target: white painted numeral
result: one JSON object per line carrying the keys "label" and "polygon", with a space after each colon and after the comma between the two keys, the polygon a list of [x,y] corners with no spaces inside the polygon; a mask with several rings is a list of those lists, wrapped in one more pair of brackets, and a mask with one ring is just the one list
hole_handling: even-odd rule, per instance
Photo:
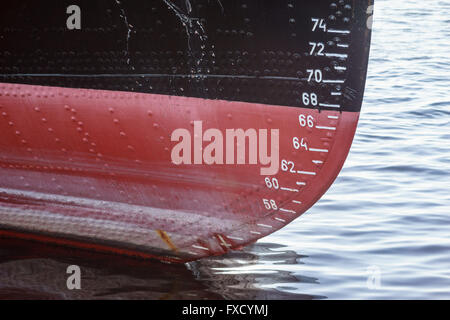
{"label": "white painted numeral", "polygon": [[283,160],[282,159],[281,164],[282,171],[288,171],[292,173],[296,173],[295,169],[295,166],[294,162],[285,160]]}
{"label": "white painted numeral", "polygon": [[272,179],[268,177],[266,177],[265,180],[266,185],[269,189],[273,189],[272,188],[277,190],[278,188],[279,190],[279,183],[277,179],[276,178],[272,178]]}
{"label": "white painted numeral", "polygon": [[314,93],[308,94],[310,93],[303,93],[302,96],[302,100],[304,105],[307,106],[311,105],[316,106],[318,105],[318,98],[316,94]]}
{"label": "white painted numeral", "polygon": [[277,210],[278,208],[276,204],[275,200],[271,199],[263,199],[263,201],[264,205],[267,210],[274,209],[272,210]]}
{"label": "white painted numeral", "polygon": [[320,43],[313,42],[309,42],[309,44],[311,47],[310,55],[323,56],[325,55],[323,51],[324,51],[325,47],[324,43],[318,42]]}
{"label": "white painted numeral", "polygon": [[304,114],[300,114],[299,117],[299,122],[301,127],[303,127],[307,126],[311,128],[314,126],[314,120],[313,116],[310,115],[306,116]]}
{"label": "white painted numeral", "polygon": [[298,149],[303,148],[306,150],[308,150],[308,146],[303,137],[301,140],[297,137],[294,137],[293,140],[293,145],[296,150],[300,150]]}
{"label": "white painted numeral", "polygon": [[317,30],[318,28],[322,30],[324,31],[322,32],[326,32],[326,23],[324,19],[316,18],[311,18],[311,19],[314,24],[312,28],[312,30],[313,32]]}
{"label": "white painted numeral", "polygon": [[314,81],[318,83],[321,83],[323,78],[322,71],[319,69],[307,69],[308,77],[308,82]]}

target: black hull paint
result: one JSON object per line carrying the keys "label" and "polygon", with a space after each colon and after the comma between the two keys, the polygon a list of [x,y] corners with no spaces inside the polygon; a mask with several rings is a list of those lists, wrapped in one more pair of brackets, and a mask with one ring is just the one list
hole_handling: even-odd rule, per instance
{"label": "black hull paint", "polygon": [[[302,102],[302,93],[314,91],[322,102],[341,105],[341,111],[359,111],[364,89],[370,37],[367,21],[371,15],[370,7],[373,1],[349,0],[308,1],[280,0],[171,0],[136,1],[98,0],[58,0],[28,1],[2,3],[2,18],[0,22],[0,82],[139,92],[290,106],[307,107]],[[67,30],[66,21],[70,16],[65,10],[74,3],[81,8],[81,30]],[[324,79],[345,79],[345,83],[332,84],[307,82],[307,69],[321,69]],[[326,46],[322,53],[348,53],[348,58],[311,55],[311,39]],[[312,17],[327,20],[327,32],[318,28],[312,32]],[[329,97],[329,91],[342,92],[340,96]],[[328,32],[334,30],[350,30],[349,34]],[[349,44],[349,49],[338,47],[341,43]],[[346,67],[346,71],[333,68],[342,65]]]}

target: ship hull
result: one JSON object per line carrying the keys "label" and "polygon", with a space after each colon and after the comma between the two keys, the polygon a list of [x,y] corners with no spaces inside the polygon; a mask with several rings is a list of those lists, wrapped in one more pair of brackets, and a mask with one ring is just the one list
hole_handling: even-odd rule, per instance
{"label": "ship hull", "polygon": [[[0,237],[11,237],[86,249],[177,262],[185,262],[238,249],[280,229],[304,213],[325,193],[339,173],[349,152],[358,122],[367,68],[370,31],[367,27],[371,4],[352,1],[307,6],[308,10],[292,12],[288,3],[280,11],[285,18],[294,17],[306,24],[293,27],[291,18],[263,43],[254,29],[260,22],[247,27],[243,42],[235,44],[240,50],[226,51],[234,45],[224,38],[231,36],[216,27],[205,28],[208,20],[197,19],[174,2],[162,1],[156,10],[163,21],[174,27],[174,33],[186,32],[184,41],[177,39],[166,42],[166,52],[154,49],[162,44],[143,43],[153,33],[138,22],[130,27],[140,12],[130,4],[105,0],[98,2],[117,11],[117,19],[127,27],[125,50],[111,53],[106,49],[108,42],[83,44],[82,33],[69,35],[60,46],[42,40],[36,44],[42,51],[36,55],[27,51],[26,44],[12,46],[12,34],[24,32],[26,24],[17,29],[4,27],[0,42],[4,48],[0,60]],[[237,13],[247,9],[232,1],[220,9]],[[106,66],[116,59],[121,71],[105,72]],[[91,32],[109,33],[97,27],[87,31],[88,40],[98,39]],[[73,43],[93,52],[87,56],[81,51],[70,51]],[[45,40],[61,30],[49,28],[41,33]],[[216,16],[218,7],[207,13],[198,5],[198,15]],[[281,21],[266,17],[266,23],[277,25]],[[278,44],[276,37],[286,33],[288,37]],[[36,65],[39,54],[49,60]],[[323,19],[315,18],[322,10],[328,10]],[[255,21],[247,12],[242,21]],[[172,70],[155,70],[163,66]]]}

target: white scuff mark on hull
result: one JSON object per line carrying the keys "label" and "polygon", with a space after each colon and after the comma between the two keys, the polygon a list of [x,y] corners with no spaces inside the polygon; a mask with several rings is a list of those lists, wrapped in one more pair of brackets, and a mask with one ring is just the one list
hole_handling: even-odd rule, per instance
{"label": "white scuff mark on hull", "polygon": [[[171,234],[171,238],[178,248],[185,248],[187,244],[197,241],[199,238],[208,239],[215,233],[227,234],[236,229],[239,224],[236,220],[212,218],[203,212],[182,211],[137,205],[79,197],[68,196],[5,188],[0,188],[0,197],[26,199],[30,204],[26,207],[0,202],[0,226],[32,232],[43,232],[47,234],[56,234],[70,237],[81,237],[95,241],[104,240],[133,245],[149,249],[154,248],[165,249],[165,245],[161,243],[154,230],[159,229],[173,228],[180,230]],[[181,228],[187,225],[198,226],[196,231]],[[41,207],[41,203],[47,203],[45,207]]]}
{"label": "white scuff mark on hull", "polygon": [[[127,16],[124,9],[123,8],[121,3],[119,0],[115,0],[115,1],[118,6],[121,13],[120,12],[120,17],[124,20],[124,24],[125,24],[127,29],[126,48],[127,65],[130,65],[129,43],[131,37],[132,27],[134,27],[130,24],[129,24]],[[131,68],[134,70],[134,67]]]}
{"label": "white scuff mark on hull", "polygon": [[224,8],[221,2],[221,0],[217,0],[218,3],[221,8],[222,14],[224,14]]}
{"label": "white scuff mark on hull", "polygon": [[[195,30],[193,33],[192,30],[195,25],[199,27],[204,33],[204,29],[200,22],[198,18],[194,18],[189,16],[182,11],[179,7],[175,5],[172,1],[168,0],[163,0],[166,4],[175,14],[180,20],[182,24],[185,28],[188,39],[188,47],[190,52],[192,50],[191,45],[191,33],[195,34]],[[189,7],[187,4],[188,10],[188,14],[191,12],[192,8],[190,4],[189,0],[186,0],[186,3],[189,3]],[[200,39],[202,40],[202,35],[200,35]]]}
{"label": "white scuff mark on hull", "polygon": [[[191,17],[190,15],[192,12],[192,6],[190,0],[185,0],[186,6],[186,12],[185,12],[171,1],[169,0],[163,0],[170,10],[172,10],[179,19],[186,31],[187,38],[188,42],[188,52],[195,60],[196,67],[191,68],[191,74],[200,74],[204,71],[201,69],[201,65],[206,55],[206,44],[205,44],[207,37],[205,29],[198,17]],[[195,47],[194,40],[192,34],[200,40],[199,51],[199,56],[195,57]]]}
{"label": "white scuff mark on hull", "polygon": [[192,6],[189,0],[185,0],[187,12],[190,13],[192,12]]}

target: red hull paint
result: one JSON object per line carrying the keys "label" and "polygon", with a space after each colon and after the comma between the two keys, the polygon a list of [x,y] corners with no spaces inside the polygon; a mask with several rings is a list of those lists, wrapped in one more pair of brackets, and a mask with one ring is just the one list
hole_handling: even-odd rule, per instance
{"label": "red hull paint", "polygon": [[[283,227],[311,207],[330,186],[340,171],[350,148],[359,116],[358,112],[320,111],[311,109],[149,94],[8,84],[0,84],[0,224],[2,237],[15,237],[107,252],[181,262],[188,261],[242,247]],[[269,189],[260,173],[260,165],[176,165],[171,162],[171,149],[177,143],[170,141],[171,133],[180,127],[193,131],[192,122],[203,121],[203,130],[214,128],[223,130],[237,128],[280,129],[280,159],[295,162],[294,172],[280,170],[276,176],[280,186],[279,190]],[[305,138],[309,150],[294,150],[292,141],[293,137]],[[314,127],[301,127],[298,119],[301,114],[314,117]],[[263,199],[275,199],[277,210],[265,210]]]}

